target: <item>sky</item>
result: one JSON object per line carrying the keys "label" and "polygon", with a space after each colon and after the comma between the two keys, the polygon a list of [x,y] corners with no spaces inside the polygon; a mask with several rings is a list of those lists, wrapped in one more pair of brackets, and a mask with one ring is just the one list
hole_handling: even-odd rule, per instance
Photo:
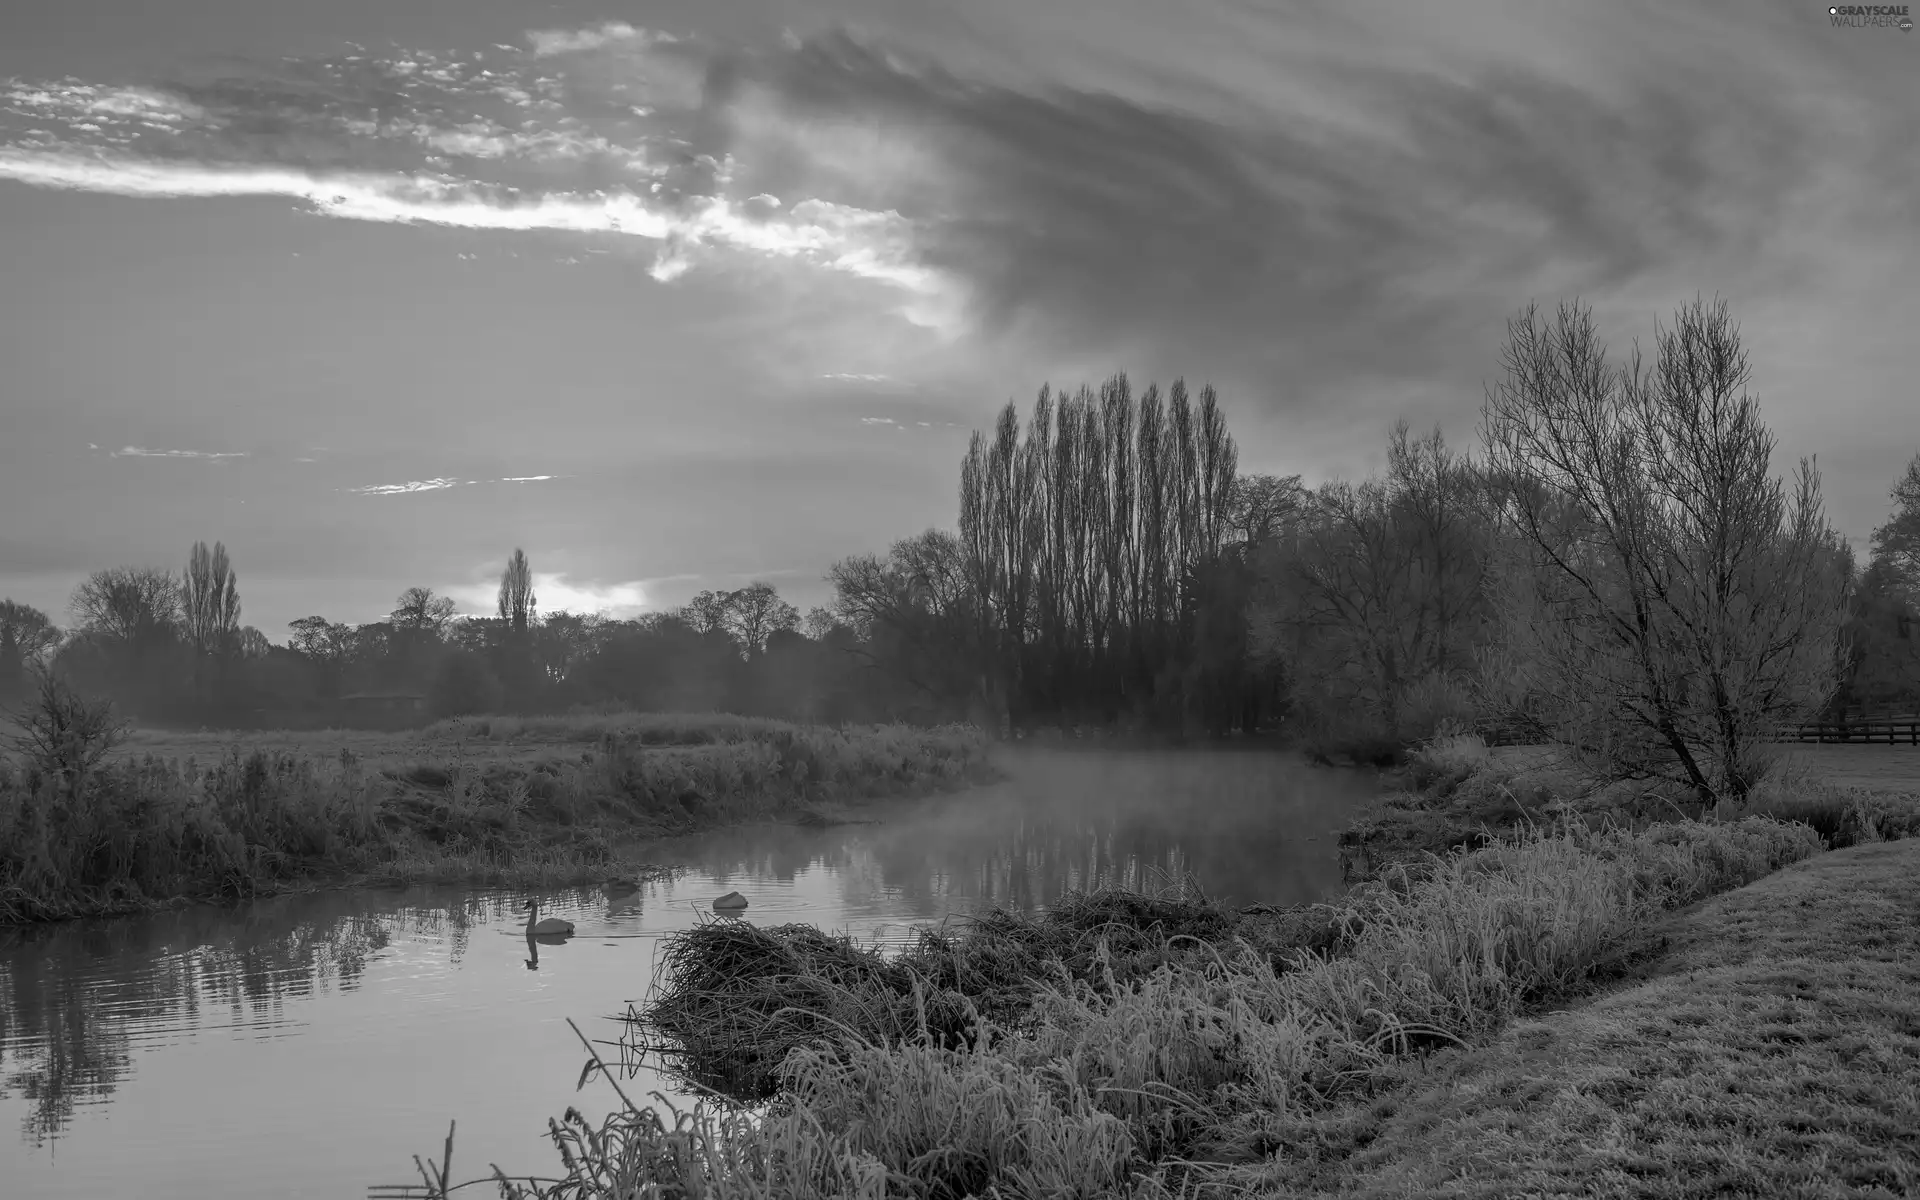
{"label": "sky", "polygon": [[542,607],[633,614],[763,578],[803,608],[829,600],[828,564],[954,520],[960,455],[1002,404],[1111,375],[1217,387],[1248,471],[1355,479],[1379,468],[1396,418],[1469,449],[1510,317],[1582,298],[1620,354],[1696,296],[1725,298],[1744,331],[1781,471],[1816,454],[1832,520],[1863,548],[1906,461],[1919,451],[1920,36],[1893,28],[1834,28],[1825,6],[1771,2],[1108,0],[522,0],[64,0],[0,6],[0,593],[66,619],[69,593],[91,570],[122,565],[180,566],[195,539],[227,544],[248,622],[280,641],[295,617],[374,621],[416,584],[488,613],[506,556],[526,549]]}

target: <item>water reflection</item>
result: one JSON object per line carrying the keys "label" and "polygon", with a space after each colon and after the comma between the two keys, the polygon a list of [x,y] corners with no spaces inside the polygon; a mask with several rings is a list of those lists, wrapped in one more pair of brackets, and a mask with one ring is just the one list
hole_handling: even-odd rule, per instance
{"label": "water reflection", "polygon": [[839,900],[856,911],[880,902],[921,918],[936,918],[954,904],[1043,908],[1065,893],[1111,883],[1139,887],[1161,878],[1193,874],[1213,897],[1231,903],[1308,903],[1336,889],[1341,879],[1333,835],[1377,790],[1370,774],[1307,770],[1278,755],[1247,752],[1203,756],[1154,754],[1044,754],[1018,758],[1009,784],[891,812],[884,823],[823,830],[794,826],[767,826],[675,840],[666,854],[708,869],[724,887],[734,878],[787,880],[822,865],[839,881]]}
{"label": "water reflection", "polygon": [[[385,925],[358,912],[356,901],[338,893],[264,901],[241,914],[200,907],[149,917],[0,931],[0,1099],[18,1096],[28,1101],[21,1128],[27,1140],[39,1145],[73,1116],[75,1104],[112,1095],[129,1069],[132,1049],[165,1045],[211,1025],[268,1037],[293,1021],[287,1006],[320,992],[355,989],[371,956],[389,942]],[[421,913],[428,922],[449,924],[457,914]],[[465,950],[462,937],[453,941],[455,955]]]}
{"label": "water reflection", "polygon": [[1310,901],[1337,888],[1340,870],[1330,831],[1375,790],[1370,777],[1306,769],[1274,754],[1091,756],[1023,756],[1009,785],[885,809],[883,823],[825,828],[754,826],[649,847],[645,857],[687,864],[681,875],[637,885],[542,891],[539,908],[578,925],[573,939],[527,935],[527,895],[440,888],[284,896],[235,909],[198,907],[134,918],[0,931],[0,1120],[17,1121],[19,1138],[0,1137],[0,1173],[11,1196],[276,1194],[348,1195],[405,1163],[457,1116],[464,1144],[497,1150],[509,1172],[545,1167],[545,1117],[594,1098],[573,1092],[578,1047],[563,1020],[610,1016],[645,993],[657,937],[713,917],[712,899],[737,889],[752,905],[740,918],[765,925],[801,920],[871,940],[910,941],[913,926],[995,903],[1033,910],[1076,888],[1191,873],[1214,896],[1233,903]]}

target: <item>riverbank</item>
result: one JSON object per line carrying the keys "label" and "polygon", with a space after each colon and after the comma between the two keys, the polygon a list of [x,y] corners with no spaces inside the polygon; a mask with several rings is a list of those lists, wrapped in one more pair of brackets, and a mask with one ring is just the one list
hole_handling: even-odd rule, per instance
{"label": "riverbank", "polygon": [[1245,1182],[1290,1194],[1371,1197],[1774,1196],[1892,1198],[1920,1189],[1920,840],[1864,844],[1818,856],[1667,918],[1646,933],[1661,948],[1602,994],[1573,1008],[1519,1020],[1483,1047],[1442,1053],[1403,1072],[1390,1093],[1314,1130],[1319,1160]]}
{"label": "riverbank", "polygon": [[[753,1117],[704,1104],[666,1125],[653,1110],[629,1106],[598,1130],[572,1119],[556,1128],[575,1165],[566,1195],[601,1196],[640,1182],[740,1196],[1034,1194],[1142,1196],[1368,1188],[1360,1157],[1408,1090],[1440,1061],[1466,1062],[1551,1011],[1583,1008],[1658,961],[1697,904],[1828,851],[1811,826],[1752,816],[1725,822],[1667,821],[1639,829],[1532,831],[1414,872],[1391,872],[1342,904],[1303,911],[1223,914],[1194,899],[1097,894],[1036,919],[998,914],[952,937],[931,935],[901,958],[884,959],[804,927],[703,926],[663,951],[662,974],[643,1028],[688,1052],[681,1065],[731,1088],[756,1071],[778,1095]],[[1449,1147],[1449,1170],[1527,1139],[1526,1112],[1509,1109],[1479,1143]],[[1888,1084],[1875,1057],[1844,1062],[1838,1081],[1864,1113]],[[1798,903],[1770,917],[1780,938],[1824,936]],[[1802,978],[1805,1004],[1846,976]],[[1911,872],[1917,843],[1889,852]],[[1861,1161],[1887,1162],[1885,1137]],[[1701,963],[1719,953],[1703,933]],[[521,1197],[561,1193],[521,1184]],[[1735,936],[1766,932],[1750,921]]]}
{"label": "riverbank", "polygon": [[1779,764],[1744,806],[1704,810],[1685,788],[1648,781],[1600,784],[1584,773],[1576,761],[1546,746],[1488,748],[1477,737],[1443,739],[1409,753],[1405,765],[1382,774],[1385,793],[1377,806],[1359,817],[1339,836],[1343,866],[1350,881],[1377,879],[1397,866],[1416,865],[1432,855],[1477,848],[1530,827],[1554,827],[1566,822],[1640,828],[1656,822],[1707,817],[1769,816],[1811,825],[1835,849],[1870,840],[1920,836],[1920,752],[1897,747],[1837,746],[1784,749]]}
{"label": "riverbank", "polygon": [[140,730],[95,763],[0,761],[0,925],[126,912],[186,901],[231,899],[315,886],[457,882],[542,887],[599,880],[646,869],[621,855],[622,843],[759,820],[832,816],[869,801],[963,788],[997,779],[984,735],[968,727],[920,729],[898,726],[835,729],[729,716],[620,713],[570,717],[465,719],[405,733],[327,732],[178,733]]}

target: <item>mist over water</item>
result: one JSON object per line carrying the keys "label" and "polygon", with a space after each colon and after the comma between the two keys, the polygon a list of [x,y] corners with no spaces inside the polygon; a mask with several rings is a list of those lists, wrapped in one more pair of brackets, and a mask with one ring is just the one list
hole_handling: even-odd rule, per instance
{"label": "mist over water", "polygon": [[[1296,756],[1264,751],[1144,752],[1012,751],[1006,784],[871,810],[881,823],[828,828],[760,825],[647,845],[643,856],[686,869],[624,897],[594,887],[541,893],[542,913],[574,921],[579,934],[567,944],[530,946],[523,933],[525,893],[461,888],[319,892],[252,903],[0,932],[0,1173],[8,1197],[362,1196],[367,1184],[408,1180],[412,1153],[437,1152],[448,1120],[458,1120],[454,1172],[461,1180],[484,1174],[491,1159],[511,1173],[550,1169],[545,1123],[572,1105],[597,1118],[612,1097],[602,1084],[573,1092],[583,1055],[565,1018],[596,1039],[618,1036],[610,1017],[646,995],[657,938],[711,917],[711,898],[736,889],[752,902],[745,919],[766,925],[800,920],[869,941],[904,942],[914,926],[1000,904],[1033,911],[1068,891],[1111,881],[1141,886],[1187,875],[1227,904],[1312,902],[1339,890],[1336,832],[1378,789],[1371,773],[1308,769]],[[625,1087],[636,1099],[671,1082],[645,1070]]]}

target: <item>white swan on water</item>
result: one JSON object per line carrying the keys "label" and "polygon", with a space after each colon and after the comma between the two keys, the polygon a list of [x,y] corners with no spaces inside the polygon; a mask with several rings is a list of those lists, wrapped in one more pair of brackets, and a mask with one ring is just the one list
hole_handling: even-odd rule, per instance
{"label": "white swan on water", "polygon": [[537,919],[538,900],[528,900],[527,904],[528,918],[527,929],[528,935],[571,935],[574,931],[573,923],[556,918]]}

